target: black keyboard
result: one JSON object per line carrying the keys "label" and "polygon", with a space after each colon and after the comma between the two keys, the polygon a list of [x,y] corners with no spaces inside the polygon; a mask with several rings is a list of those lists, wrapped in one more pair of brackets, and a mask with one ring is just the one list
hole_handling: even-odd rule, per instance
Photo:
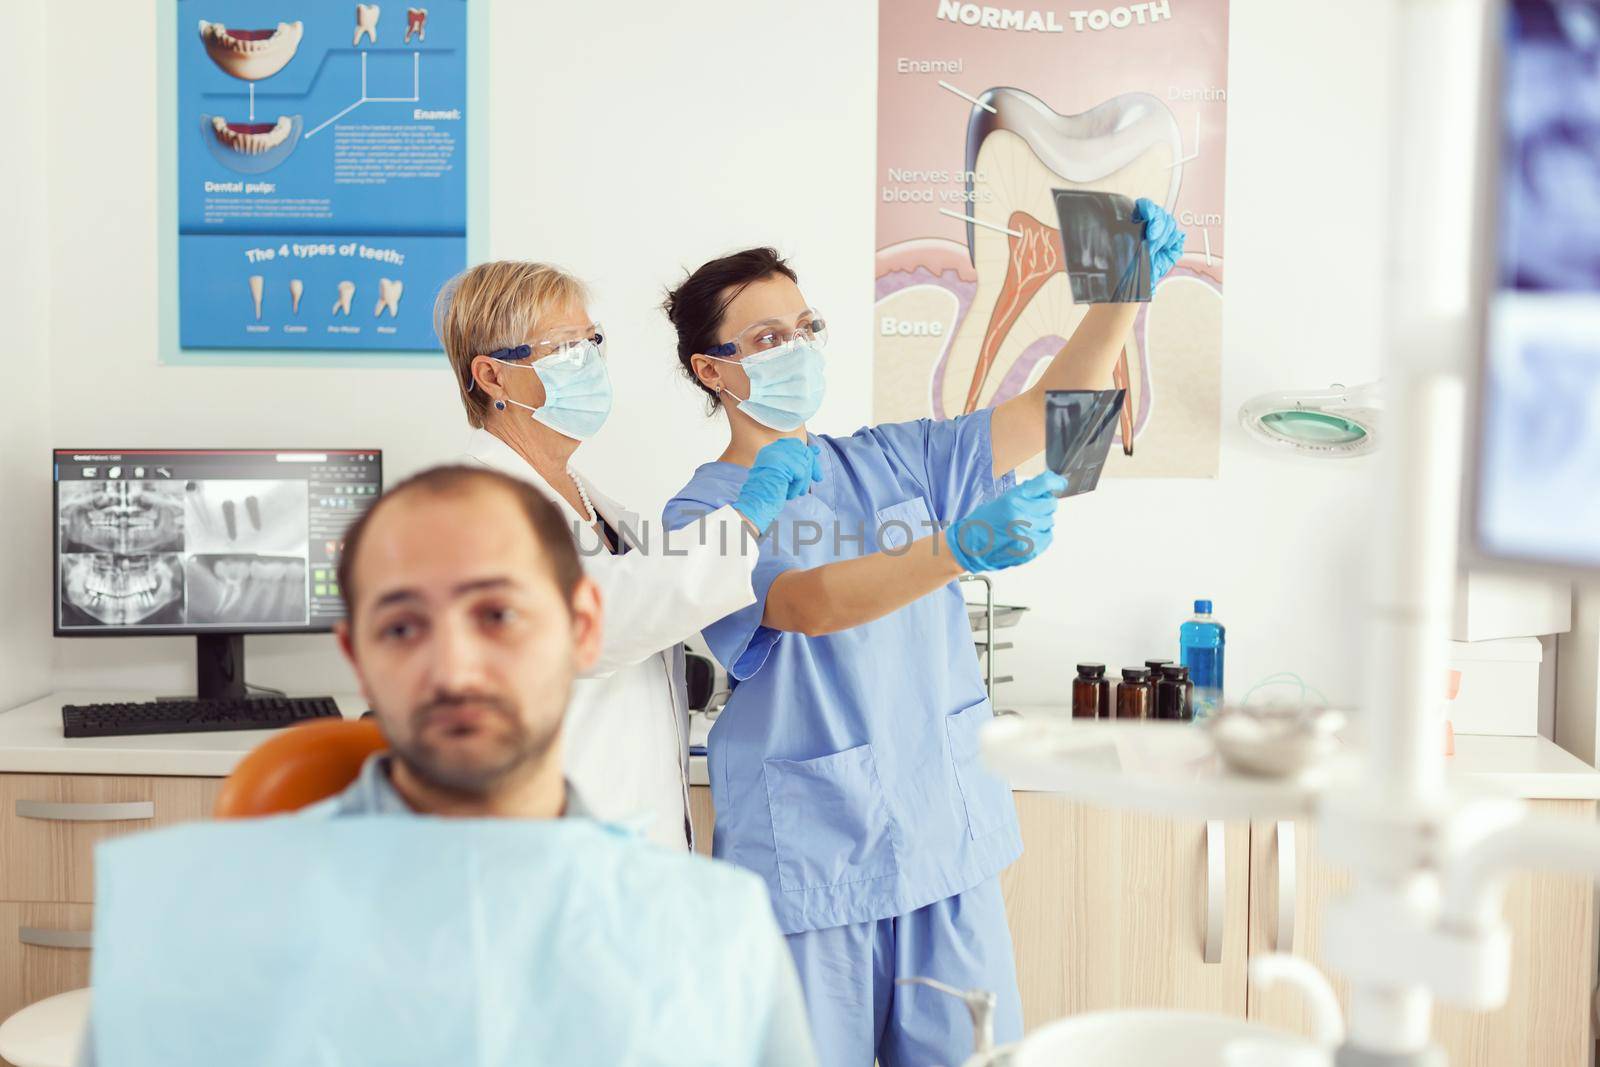
{"label": "black keyboard", "polygon": [[273,729],[319,718],[340,716],[339,708],[332,697],[304,697],[284,698],[263,697],[244,699],[158,701],[139,703],[109,703],[62,707],[64,736],[68,738],[180,733],[229,730]]}

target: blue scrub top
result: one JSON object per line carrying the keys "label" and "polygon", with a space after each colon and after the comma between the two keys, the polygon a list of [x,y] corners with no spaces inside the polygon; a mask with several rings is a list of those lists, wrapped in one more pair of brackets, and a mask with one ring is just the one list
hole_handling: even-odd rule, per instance
{"label": "blue scrub top", "polygon": [[[823,481],[789,504],[763,538],[752,581],[757,601],[703,631],[711,650],[739,683],[708,737],[709,775],[717,813],[713,852],[764,877],[782,931],[793,933],[902,915],[964,891],[999,873],[1022,853],[1010,788],[980,764],[978,730],[991,719],[964,600],[955,581],[876,621],[817,638],[761,626],[769,588],[779,575],[883,550],[895,551],[964,515],[1015,483],[1012,475],[994,478],[988,410],[953,419],[865,427],[848,437],[811,436],[821,450]],[[665,526],[676,530],[734,501],[749,471],[734,463],[704,464],[664,511]]]}

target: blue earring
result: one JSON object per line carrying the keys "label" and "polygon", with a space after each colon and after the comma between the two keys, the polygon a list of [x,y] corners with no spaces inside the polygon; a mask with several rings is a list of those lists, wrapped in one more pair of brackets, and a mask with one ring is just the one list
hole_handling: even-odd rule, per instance
{"label": "blue earring", "polygon": [[494,403],[495,408],[500,411],[504,411],[507,405],[504,400],[496,400]]}

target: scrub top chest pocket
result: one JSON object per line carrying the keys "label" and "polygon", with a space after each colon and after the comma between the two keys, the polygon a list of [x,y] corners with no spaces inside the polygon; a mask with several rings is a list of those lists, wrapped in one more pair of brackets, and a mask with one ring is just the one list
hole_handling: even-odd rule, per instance
{"label": "scrub top chest pocket", "polygon": [[984,700],[947,717],[946,725],[954,773],[965,806],[970,836],[975,840],[1011,825],[1014,818],[1014,808],[1009,784],[982,767],[979,735],[983,726],[994,719],[991,702]]}
{"label": "scrub top chest pocket", "polygon": [[765,759],[763,769],[773,831],[779,887],[787,893],[898,876],[899,830],[886,801],[872,745],[864,745],[804,761]]}
{"label": "scrub top chest pocket", "polygon": [[874,529],[869,532],[869,549],[890,553],[902,553],[912,541],[931,535],[937,529],[925,499],[919,496],[881,508],[876,511]]}

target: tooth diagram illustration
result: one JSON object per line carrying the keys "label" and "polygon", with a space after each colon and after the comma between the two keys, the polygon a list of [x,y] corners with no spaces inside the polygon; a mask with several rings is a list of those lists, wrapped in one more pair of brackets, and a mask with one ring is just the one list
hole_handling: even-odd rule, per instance
{"label": "tooth diagram illustration", "polygon": [[292,313],[297,315],[301,298],[303,294],[304,287],[301,279],[290,279],[288,286],[291,297],[292,307]]}
{"label": "tooth diagram illustration", "polygon": [[264,286],[264,277],[260,275],[253,275],[248,278],[249,287],[254,307],[256,320],[260,321],[261,315],[263,290]]}
{"label": "tooth diagram illustration", "polygon": [[407,27],[403,43],[410,43],[414,34],[419,42],[425,40],[425,27],[428,11],[424,8],[407,8],[406,14],[407,18]]}
{"label": "tooth diagram illustration", "polygon": [[288,116],[280,116],[274,123],[230,122],[221,116],[213,116],[211,122],[217,141],[233,151],[247,155],[260,155],[284,143],[293,131],[293,120]]}
{"label": "tooth diagram illustration", "polygon": [[402,281],[380,278],[379,283],[379,289],[380,297],[374,309],[374,317],[379,316],[386,308],[393,319],[398,313],[398,306],[403,288]]}
{"label": "tooth diagram illustration", "polygon": [[300,21],[289,23],[281,22],[273,29],[229,29],[222,24],[199,20],[199,34],[208,55],[222,71],[240,80],[257,81],[278,73],[295,55],[302,38],[303,26]]}
{"label": "tooth diagram illustration", "polygon": [[[1037,98],[1019,89],[995,88],[982,94],[969,119],[966,152],[973,217],[988,226],[968,222],[968,247],[979,281],[971,308],[952,342],[940,385],[944,410],[951,415],[987,407],[1026,348],[1043,336],[1069,337],[1088,308],[1074,304],[1055,219],[1054,189],[1091,188],[1167,204],[1175,202],[1181,181],[1182,138],[1171,112],[1157,97],[1143,93],[1125,93],[1079,115],[1059,115]],[[1130,389],[1125,412],[1138,413],[1142,391],[1139,354],[1131,341],[1118,365],[1117,384]]]}
{"label": "tooth diagram illustration", "polygon": [[363,4],[357,3],[355,11],[356,27],[352,44],[359,45],[363,36],[367,37],[372,44],[376,44],[376,31],[380,13],[380,7],[376,4]]}
{"label": "tooth diagram illustration", "polygon": [[263,122],[234,120],[222,115],[204,114],[200,118],[201,131],[211,155],[218,163],[240,174],[260,174],[277,167],[293,153],[298,144],[302,130],[302,117],[298,115],[279,116],[276,120]]}
{"label": "tooth diagram illustration", "polygon": [[338,298],[332,308],[331,314],[342,314],[346,316],[350,314],[351,302],[356,288],[353,282],[341,280],[338,284]]}

